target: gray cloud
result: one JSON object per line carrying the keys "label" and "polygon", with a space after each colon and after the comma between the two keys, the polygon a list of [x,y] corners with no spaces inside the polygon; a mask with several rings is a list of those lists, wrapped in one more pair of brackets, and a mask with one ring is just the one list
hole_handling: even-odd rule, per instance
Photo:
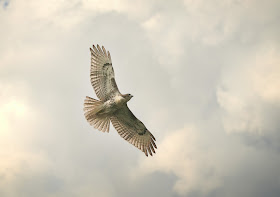
{"label": "gray cloud", "polygon": [[[278,171],[280,162],[279,151],[279,73],[279,3],[275,1],[229,1],[225,2],[185,1],[160,2],[140,1],[133,3],[126,1],[115,3],[107,1],[75,1],[64,2],[50,1],[41,4],[36,1],[22,2],[12,0],[6,8],[0,8],[1,31],[0,36],[0,143],[0,154],[4,161],[0,163],[0,196],[11,197],[20,195],[27,196],[172,196],[279,196],[280,175]],[[119,137],[111,126],[110,134],[104,134],[91,128],[84,118],[82,109],[84,96],[95,96],[89,80],[90,53],[89,46],[98,43],[104,45],[111,53],[118,86],[122,93],[130,93],[135,96],[128,104],[137,117],[142,120],[157,138],[158,150],[154,157],[145,158],[143,154]]]}

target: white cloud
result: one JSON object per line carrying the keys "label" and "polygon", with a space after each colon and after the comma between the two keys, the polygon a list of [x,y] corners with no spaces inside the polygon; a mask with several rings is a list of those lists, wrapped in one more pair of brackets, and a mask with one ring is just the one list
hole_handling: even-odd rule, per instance
{"label": "white cloud", "polygon": [[179,1],[169,3],[165,2],[165,6],[161,9],[157,10],[148,18],[142,22],[142,26],[153,45],[154,52],[157,58],[159,63],[171,73],[183,67],[187,66],[189,57],[194,49],[208,47],[213,48],[221,46],[225,46],[236,39],[241,42],[245,43],[260,42],[255,40],[260,32],[262,25],[268,23],[276,18],[279,12],[276,8],[278,6],[277,1],[269,1],[264,4],[263,2],[256,0],[241,1],[233,0],[224,1],[184,0],[183,2]]}
{"label": "white cloud", "polygon": [[255,53],[254,53],[246,60],[239,65],[235,65],[230,68],[227,68],[222,80],[221,86],[217,90],[217,96],[218,102],[223,111],[223,118],[225,130],[229,132],[238,132],[243,131],[261,133],[270,128],[266,124],[267,115],[263,110],[265,106],[269,104],[279,106],[280,98],[280,92],[279,88],[280,82],[280,71],[279,67],[280,61],[279,51],[272,47],[262,47]]}
{"label": "white cloud", "polygon": [[[10,84],[0,83],[0,120],[1,124],[0,125],[0,134],[4,135],[6,133],[17,124],[19,124],[25,122],[27,118],[30,118],[32,111],[28,105],[25,91],[27,91],[27,87],[23,84],[19,82],[20,83],[16,83]],[[0,138],[3,139],[3,136]]]}
{"label": "white cloud", "polygon": [[126,15],[133,20],[142,20],[142,18],[146,18],[151,12],[152,6],[148,1],[138,1],[119,0],[115,1],[105,0],[72,0],[68,1],[64,0],[54,1],[53,0],[47,1],[36,1],[32,0],[27,2],[23,2],[19,0],[12,0],[6,10],[0,12],[0,19],[1,25],[5,27],[1,33],[1,36],[5,36],[6,39],[12,41],[13,36],[20,38],[24,38],[27,33],[34,32],[41,30],[46,26],[55,27],[57,32],[71,31],[70,29],[88,20],[88,18],[93,18],[101,14],[104,14],[110,12],[114,12]]}
{"label": "white cloud", "polygon": [[217,45],[229,38],[237,29],[240,22],[239,20],[240,16],[240,11],[242,11],[242,8],[237,7],[234,2],[230,1],[201,1],[185,0],[184,5],[186,10],[189,15],[187,20],[192,21],[190,29],[192,40],[200,42],[206,45]]}
{"label": "white cloud", "polygon": [[[71,142],[65,137],[59,144],[58,142],[62,132],[59,128],[55,130],[56,124],[52,118],[54,115],[45,112],[43,107],[34,102],[30,96],[35,93],[30,88],[30,84],[20,81],[15,81],[8,83],[0,82],[0,156],[2,160],[0,163],[0,196],[11,197],[20,195],[27,196],[67,196],[72,195],[76,196],[83,195],[113,196],[114,189],[106,176],[101,172],[95,168],[91,169],[91,173],[88,173],[88,169],[78,170],[76,164],[71,163],[71,158],[66,159],[68,151],[74,152],[67,149],[64,153],[62,147]],[[53,147],[59,156],[59,160],[51,150]]]}
{"label": "white cloud", "polygon": [[196,1],[177,1],[170,3],[166,3],[162,9],[157,10],[146,20],[142,22],[142,26],[151,42],[153,45],[153,49],[159,63],[162,66],[170,73],[175,73],[183,67],[193,66],[188,61],[193,51],[200,47],[215,47],[232,39],[232,38],[240,26],[242,15],[238,12],[244,12],[245,8],[241,8],[237,7],[232,3]]}
{"label": "white cloud", "polygon": [[223,121],[224,127],[227,132],[255,132],[260,133],[263,129],[263,125],[259,103],[252,97],[247,97],[244,95],[240,94],[239,90],[235,89],[229,88],[229,90],[225,90],[218,88],[217,92],[217,96],[218,102],[221,108],[225,111],[223,114]]}
{"label": "white cloud", "polygon": [[218,187],[220,185],[220,181],[216,170],[214,167],[209,155],[203,149],[200,145],[200,140],[196,128],[188,126],[183,128],[183,129],[172,132],[165,136],[161,143],[158,146],[157,154],[151,159],[146,159],[140,162],[139,170],[135,177],[137,177],[153,173],[154,172],[160,172],[175,175],[177,178],[173,188],[178,194],[183,195],[187,194],[188,192],[197,191],[203,194],[207,193]]}
{"label": "white cloud", "polygon": [[[237,190],[246,194],[270,187],[276,182],[275,192],[279,191],[278,174],[274,173],[279,165],[279,139],[276,134],[273,141],[266,137],[260,144],[261,150],[250,147],[234,135],[228,135],[223,132],[219,112],[221,112],[224,127],[227,132],[238,132],[265,133],[266,129],[279,127],[278,119],[280,94],[279,89],[279,59],[277,21],[279,14],[277,1],[267,1],[263,2],[254,0],[236,1],[162,1],[97,0],[22,1],[14,0],[9,3],[8,7],[0,11],[1,34],[0,57],[0,142],[0,156],[5,159],[0,164],[0,196],[14,197],[20,195],[31,196],[132,196],[142,196],[146,191],[150,196],[162,190],[164,197],[172,194],[167,186],[172,185],[175,192],[183,196],[193,192],[199,196],[207,196],[214,193],[218,196],[234,196]],[[93,94],[88,75],[89,57],[88,48],[93,42],[103,44],[112,51],[119,89],[138,91],[138,99],[129,104],[135,113],[154,132],[158,145],[157,154],[153,157],[146,158],[136,149],[123,141],[112,127],[109,135],[103,135],[89,127],[83,116],[82,105],[85,95]],[[127,175],[127,170],[133,168],[135,174],[133,182]],[[186,124],[197,124],[178,130],[172,131]],[[258,53],[247,55],[257,47]],[[269,42],[272,46],[264,47],[263,42]],[[268,122],[268,119],[277,119],[277,122]],[[140,158],[138,166],[136,159],[140,154]],[[221,83],[217,82],[221,72]],[[148,110],[138,100],[143,101]],[[164,184],[157,187],[158,181]],[[218,101],[216,106],[215,90]]]}
{"label": "white cloud", "polygon": [[257,53],[255,59],[252,63],[253,65],[255,62],[255,68],[252,72],[252,77],[253,88],[257,95],[258,95],[266,102],[280,106],[280,87],[279,89],[280,84],[280,50],[278,50],[274,48],[269,47],[265,47],[261,51]]}
{"label": "white cloud", "polygon": [[[254,30],[250,23],[252,23],[257,26],[260,25],[260,26],[276,17],[279,13],[276,8],[280,4],[276,1],[267,1],[265,4],[263,1],[255,0],[247,0],[243,1],[235,0],[220,1],[216,0],[211,1],[197,0],[184,0],[184,6],[188,13],[188,17],[187,20],[193,21],[191,28],[192,38],[201,42],[206,45],[215,46],[228,41],[237,33],[242,33],[241,37],[245,43],[248,39],[252,39],[250,37],[245,35],[250,33],[251,37]],[[251,28],[245,27],[247,26]]]}
{"label": "white cloud", "polygon": [[2,196],[14,196],[18,194],[15,189],[15,185],[22,175],[30,176],[47,171],[50,164],[46,156],[39,151],[34,151],[32,148],[32,143],[36,135],[36,122],[39,123],[38,115],[34,107],[30,105],[28,98],[29,90],[25,84],[21,82],[15,82],[8,84],[0,83],[0,148],[0,155],[2,159],[0,166],[0,174],[1,180],[0,189]]}
{"label": "white cloud", "polygon": [[153,3],[149,1],[145,0],[146,1],[140,0],[133,1],[125,0],[118,0],[114,1],[106,0],[96,0],[92,1],[86,0],[82,0],[81,3],[84,9],[93,12],[91,11],[103,12],[114,11],[128,15],[130,18],[134,19],[141,20],[149,15],[152,9],[153,5]]}

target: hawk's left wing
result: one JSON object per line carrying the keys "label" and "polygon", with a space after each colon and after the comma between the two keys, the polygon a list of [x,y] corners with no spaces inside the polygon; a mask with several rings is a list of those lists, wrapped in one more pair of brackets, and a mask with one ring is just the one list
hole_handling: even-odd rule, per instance
{"label": "hawk's left wing", "polygon": [[90,48],[91,54],[91,68],[90,72],[91,82],[97,96],[100,100],[105,101],[115,96],[115,95],[119,95],[120,93],[116,84],[111,58],[109,51],[107,52],[105,48],[102,45],[102,50],[97,44],[97,49],[93,44],[93,49]]}
{"label": "hawk's left wing", "polygon": [[146,156],[148,156],[148,152],[152,157],[152,152],[155,153],[154,147],[155,148],[157,148],[155,143],[155,139],[153,135],[149,132],[143,123],[134,116],[134,115],[130,110],[126,104],[125,106],[117,111],[110,119],[113,125],[119,134],[126,140],[132,144],[136,147],[144,152]]}

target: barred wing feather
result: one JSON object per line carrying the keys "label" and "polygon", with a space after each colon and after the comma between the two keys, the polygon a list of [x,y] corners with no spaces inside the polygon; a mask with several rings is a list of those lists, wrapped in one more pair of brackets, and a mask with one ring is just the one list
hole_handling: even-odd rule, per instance
{"label": "barred wing feather", "polygon": [[91,83],[95,91],[98,98],[103,101],[106,101],[112,98],[116,95],[119,95],[120,93],[116,84],[115,80],[114,71],[112,65],[111,57],[109,51],[107,52],[105,48],[102,45],[102,50],[99,45],[97,45],[97,49],[93,44],[93,46],[92,50],[90,47],[91,55],[91,68],[90,73]]}
{"label": "barred wing feather", "polygon": [[149,132],[143,123],[134,116],[134,115],[130,110],[126,104],[125,106],[116,112],[110,119],[114,127],[120,135],[122,137],[130,143],[145,153],[146,156],[148,156],[148,152],[152,157],[152,152],[155,153],[155,148],[157,148],[155,143],[155,139],[153,135]]}

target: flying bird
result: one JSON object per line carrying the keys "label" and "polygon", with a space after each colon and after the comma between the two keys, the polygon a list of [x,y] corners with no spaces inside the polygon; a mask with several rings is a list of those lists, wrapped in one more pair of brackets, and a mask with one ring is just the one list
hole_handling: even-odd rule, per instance
{"label": "flying bird", "polygon": [[120,136],[139,149],[147,156],[149,153],[152,157],[152,152],[155,153],[156,144],[155,143],[156,139],[139,119],[137,119],[127,106],[127,102],[133,97],[131,94],[121,94],[116,84],[114,72],[112,65],[111,56],[109,52],[102,45],[102,49],[98,44],[96,48],[93,44],[93,48],[90,48],[91,56],[90,79],[95,92],[100,101],[87,96],[84,102],[84,115],[87,120],[94,128],[104,132],[109,132],[110,121]]}

